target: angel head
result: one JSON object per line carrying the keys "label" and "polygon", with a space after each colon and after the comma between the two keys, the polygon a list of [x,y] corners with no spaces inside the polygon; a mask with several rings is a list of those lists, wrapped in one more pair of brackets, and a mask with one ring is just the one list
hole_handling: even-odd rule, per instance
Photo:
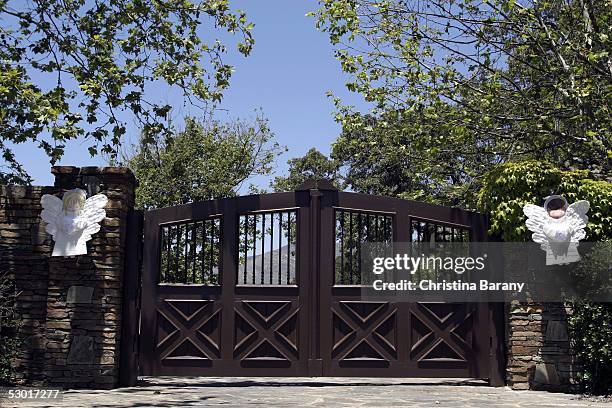
{"label": "angel head", "polygon": [[546,200],[544,204],[544,208],[550,217],[556,219],[562,218],[566,213],[568,206],[567,200],[563,196],[557,195],[553,195],[546,198]]}
{"label": "angel head", "polygon": [[77,189],[70,190],[64,193],[62,200],[62,209],[64,213],[78,213],[84,208],[86,200],[86,193],[84,190],[76,188]]}

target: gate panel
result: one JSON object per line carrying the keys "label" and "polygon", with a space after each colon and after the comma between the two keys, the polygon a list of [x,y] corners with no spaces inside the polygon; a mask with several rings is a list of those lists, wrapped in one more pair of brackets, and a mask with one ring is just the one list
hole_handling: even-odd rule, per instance
{"label": "gate panel", "polygon": [[359,244],[364,242],[419,241],[427,234],[439,241],[468,240],[474,235],[475,220],[471,218],[480,215],[454,209],[403,200],[346,193],[339,193],[326,201],[322,211],[322,229],[335,238],[324,240],[321,254],[321,335],[323,374],[327,376],[375,376],[487,378],[489,374],[488,360],[489,344],[487,305],[474,303],[415,303],[391,301],[362,301],[358,269],[354,264],[360,262]]}
{"label": "gate panel", "polygon": [[250,196],[192,204],[147,212],[145,223],[145,258],[143,280],[143,300],[140,365],[142,375],[279,375],[306,375],[308,368],[308,292],[307,279],[309,263],[302,262],[298,243],[307,238],[309,215],[308,200],[300,200],[301,193],[283,193],[264,196]]}

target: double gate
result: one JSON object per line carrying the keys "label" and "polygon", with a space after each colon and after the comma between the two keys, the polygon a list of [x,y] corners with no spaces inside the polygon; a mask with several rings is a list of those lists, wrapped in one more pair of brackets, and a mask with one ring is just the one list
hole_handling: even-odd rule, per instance
{"label": "double gate", "polygon": [[144,228],[144,261],[142,281],[139,366],[140,375],[267,376],[455,377],[489,379],[492,385],[503,385],[500,311],[497,305],[483,303],[416,303],[362,300],[359,272],[361,243],[373,241],[486,241],[487,220],[482,214],[406,200],[340,192],[325,182],[316,183],[307,182],[298,191],[247,196],[189,204],[146,212]]}

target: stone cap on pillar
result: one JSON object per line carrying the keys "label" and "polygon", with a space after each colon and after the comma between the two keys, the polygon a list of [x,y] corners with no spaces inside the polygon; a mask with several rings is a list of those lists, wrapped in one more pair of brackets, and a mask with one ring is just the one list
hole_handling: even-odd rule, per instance
{"label": "stone cap on pillar", "polygon": [[50,171],[56,178],[61,177],[95,176],[104,178],[108,177],[125,179],[129,183],[135,186],[137,185],[137,181],[131,169],[124,167],[105,167],[89,166],[85,167],[67,166],[53,166]]}

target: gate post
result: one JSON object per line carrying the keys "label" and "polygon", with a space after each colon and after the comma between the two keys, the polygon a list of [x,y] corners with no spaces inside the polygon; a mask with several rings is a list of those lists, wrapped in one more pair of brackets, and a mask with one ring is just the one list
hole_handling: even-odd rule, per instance
{"label": "gate post", "polygon": [[309,287],[308,303],[309,329],[308,372],[310,376],[323,376],[323,362],[321,353],[322,331],[331,329],[331,322],[323,321],[321,317],[322,308],[326,298],[321,293],[322,287],[321,283],[325,281],[320,275],[326,271],[322,266],[322,255],[328,252],[321,248],[333,242],[333,229],[329,230],[323,229],[327,226],[322,220],[322,207],[329,206],[333,198],[330,193],[338,190],[330,181],[309,179],[304,182],[296,189],[296,193],[303,192],[309,192],[308,235],[308,239],[300,245],[300,251],[308,257],[308,268],[308,274],[301,282]]}
{"label": "gate post", "polygon": [[143,235],[143,210],[133,210],[128,213],[126,224],[126,257],[123,285],[122,327],[119,372],[119,385],[124,386],[132,386],[136,384],[138,373],[139,330],[141,283],[142,251]]}
{"label": "gate post", "polygon": [[320,222],[320,205],[322,193],[316,187],[310,190],[310,246],[308,255],[311,260],[309,282],[310,287],[309,289],[310,335],[309,342],[310,346],[309,367],[309,375],[322,376],[322,364],[319,340],[321,327],[320,314],[320,308],[320,248],[321,233]]}
{"label": "gate post", "polygon": [[[134,207],[136,180],[130,169],[114,167],[53,167],[52,172],[55,176],[55,187],[59,193],[77,187],[88,190],[88,195],[103,193],[109,200],[106,206],[106,217],[101,223],[101,228],[87,244],[88,254],[74,257],[53,257],[49,259],[49,283],[47,299],[46,328],[45,332],[46,344],[44,377],[48,384],[70,388],[84,387],[91,388],[113,388],[119,384],[120,354],[123,340],[122,333],[122,313],[124,289],[131,294],[134,287],[124,287],[124,278],[126,274],[128,254],[132,249],[128,244],[128,233],[132,227],[130,215]],[[132,315],[126,323],[137,326]],[[138,234],[130,239],[132,243],[138,239]]]}
{"label": "gate post", "polygon": [[[487,316],[489,352],[488,371],[489,385],[495,387],[500,387],[505,386],[505,363],[504,340],[505,335],[504,324],[504,303],[500,302],[491,302],[479,305],[484,307]],[[491,239],[488,234],[489,226],[489,217],[485,215],[474,216],[473,223],[473,241],[480,242],[487,242]]]}

